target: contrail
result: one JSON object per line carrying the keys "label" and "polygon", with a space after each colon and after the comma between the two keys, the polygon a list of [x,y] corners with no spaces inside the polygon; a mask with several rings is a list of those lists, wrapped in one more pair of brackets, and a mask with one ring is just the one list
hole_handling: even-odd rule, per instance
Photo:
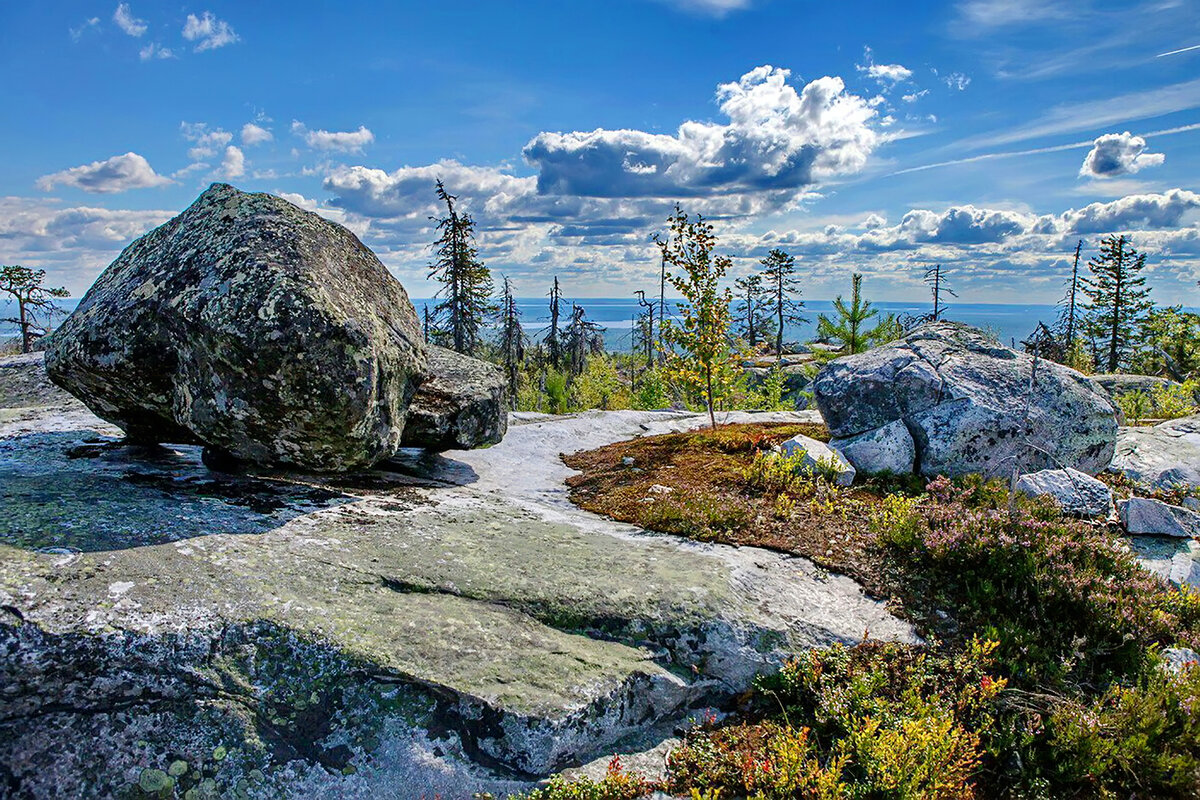
{"label": "contrail", "polygon": [[1156,58],[1159,58],[1195,50],[1200,49],[1200,45],[1195,45],[1163,53],[1157,55]]}
{"label": "contrail", "polygon": [[[887,177],[942,167],[994,159],[1064,151],[1072,149],[1078,149],[1094,146],[1094,140],[1090,139],[1073,143],[1018,151],[1011,151],[985,154],[909,168],[890,173]],[[1177,127],[1153,131],[1140,135],[1144,137],[1162,136],[1186,132],[1200,129],[1200,123],[1196,123]]]}

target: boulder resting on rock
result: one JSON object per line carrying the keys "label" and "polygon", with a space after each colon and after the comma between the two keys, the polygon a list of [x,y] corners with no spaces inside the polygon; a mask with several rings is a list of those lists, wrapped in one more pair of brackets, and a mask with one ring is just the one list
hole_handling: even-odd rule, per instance
{"label": "boulder resting on rock", "polygon": [[431,344],[428,348],[429,372],[412,399],[401,444],[406,447],[420,447],[432,450],[465,450],[501,442],[507,428],[507,398],[506,383],[502,370],[497,366]]}
{"label": "boulder resting on rock", "polygon": [[788,456],[799,458],[798,468],[802,471],[820,474],[826,471],[831,473],[837,486],[850,486],[853,482],[856,472],[855,467],[837,450],[818,440],[799,434],[779,445],[779,451]]}
{"label": "boulder resting on rock", "polygon": [[1040,359],[1034,377],[1034,358],[1005,347],[974,328],[959,323],[940,321],[920,327],[902,339],[867,352],[835,359],[819,373],[813,384],[816,403],[835,440],[855,437],[902,419],[916,445],[916,471],[927,476],[978,473],[991,477],[1050,468],[1070,467],[1092,475],[1104,469],[1111,460],[1117,432],[1116,412],[1110,399],[1099,387],[1075,370]]}
{"label": "boulder resting on rock", "polygon": [[53,335],[45,366],[52,380],[79,398],[99,416],[121,427],[132,442],[200,443],[209,447],[215,463],[244,462],[330,472],[366,467],[394,454],[401,446],[468,447],[495,442],[505,429],[505,403],[480,404],[481,383],[457,387],[455,377],[483,373],[485,367],[441,356],[418,410],[417,431],[406,432],[410,403],[430,368],[416,312],[403,287],[348,229],[271,195],[244,193],[228,185],[214,184],[180,215],[129,245],[98,279],[76,310]]}

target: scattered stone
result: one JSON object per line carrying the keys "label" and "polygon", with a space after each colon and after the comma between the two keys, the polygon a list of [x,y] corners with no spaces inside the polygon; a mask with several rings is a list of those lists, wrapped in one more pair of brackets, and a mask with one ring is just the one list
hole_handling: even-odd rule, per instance
{"label": "scattered stone", "polygon": [[630,467],[634,466],[635,462],[634,458],[630,456],[626,456],[622,458],[622,465],[626,467]]}
{"label": "scattered stone", "polygon": [[1065,513],[1086,518],[1107,518],[1113,509],[1113,495],[1108,486],[1095,478],[1073,469],[1051,469],[1023,475],[1018,479],[1016,490],[1032,497],[1049,496],[1055,500]]}
{"label": "scattered stone", "polygon": [[1181,487],[1200,488],[1200,414],[1164,422],[1152,427],[1133,427],[1120,429],[1110,469],[1127,477],[1137,483],[1153,489],[1168,491]]}
{"label": "scattered stone", "polygon": [[916,470],[927,476],[979,473],[989,477],[1010,475],[1014,468],[1026,471],[1067,466],[1089,474],[1097,473],[1110,463],[1118,427],[1113,403],[1097,385],[1076,371],[1043,359],[1037,362],[1036,379],[1029,394],[1034,358],[1001,345],[978,330],[959,323],[940,321],[920,327],[905,338],[867,352],[835,359],[818,374],[813,387],[818,407],[835,440],[854,437],[903,419],[916,444]]}
{"label": "scattered stone", "polygon": [[287,465],[319,471],[338,471],[373,464],[398,450],[409,403],[426,370],[426,355],[417,315],[403,287],[348,229],[271,195],[243,193],[228,185],[214,184],[180,215],[132,243],[97,280],[76,309],[53,335],[45,366],[52,380],[139,442],[205,443],[246,462]]}
{"label": "scattered stone", "polygon": [[800,434],[780,444],[779,449],[784,455],[801,457],[797,469],[814,474],[832,473],[834,483],[839,486],[850,486],[853,482],[856,472],[855,468],[841,452],[822,442]]}
{"label": "scattered stone", "polygon": [[495,444],[501,441],[507,430],[508,399],[506,381],[502,370],[496,366],[431,344],[428,349],[428,373],[412,400],[403,434],[402,445],[436,451],[471,449]]}
{"label": "scattered stone", "polygon": [[1171,672],[1177,674],[1200,663],[1200,655],[1190,648],[1182,647],[1170,647],[1162,650],[1162,655],[1165,661],[1166,668]]}
{"label": "scattered stone", "polygon": [[913,471],[916,456],[915,443],[903,420],[897,420],[881,427],[852,437],[830,440],[830,447],[842,453],[858,472],[869,474],[891,473],[896,474],[907,474]]}
{"label": "scattered stone", "polygon": [[1121,522],[1126,531],[1132,534],[1184,537],[1200,537],[1200,514],[1178,506],[1174,506],[1154,499],[1138,497],[1117,502]]}
{"label": "scattered stone", "polygon": [[1176,586],[1188,586],[1200,590],[1200,541],[1167,536],[1132,536],[1126,540],[1132,553],[1144,568]]}

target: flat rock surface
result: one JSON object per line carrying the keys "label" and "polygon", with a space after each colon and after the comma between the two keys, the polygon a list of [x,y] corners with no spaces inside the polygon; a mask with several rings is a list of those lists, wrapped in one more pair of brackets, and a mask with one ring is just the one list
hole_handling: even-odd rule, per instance
{"label": "flat rock surface", "polygon": [[[0,760],[20,796],[45,796],[48,791],[108,795],[181,758],[191,765],[177,785],[221,792],[245,784],[249,796],[405,796],[487,790],[503,795],[548,772],[598,758],[632,740],[648,750],[647,731],[666,739],[676,723],[746,687],[753,675],[778,663],[796,649],[861,638],[914,640],[914,633],[846,577],[826,574],[806,560],[761,550],[686,542],[601,519],[568,503],[560,454],[636,436],[697,428],[701,416],[668,412],[597,412],[561,418],[524,417],[495,448],[439,455],[408,451],[378,470],[319,481],[278,472],[219,476],[202,468],[197,447],[136,451],[115,444],[113,429],[51,395],[26,409],[21,420],[0,416],[0,649],[0,682],[11,687],[0,701]],[[38,383],[34,359],[19,366],[35,372],[17,381],[0,360],[0,414],[38,397],[16,383]],[[808,419],[812,415],[760,414],[726,419]]]}

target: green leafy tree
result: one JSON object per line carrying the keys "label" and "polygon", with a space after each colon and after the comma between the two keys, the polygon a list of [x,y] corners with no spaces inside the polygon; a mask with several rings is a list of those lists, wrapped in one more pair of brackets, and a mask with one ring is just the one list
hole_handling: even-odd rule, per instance
{"label": "green leafy tree", "polygon": [[1183,311],[1181,305],[1150,310],[1142,324],[1140,339],[1143,347],[1134,358],[1132,367],[1140,374],[1160,375],[1182,382],[1200,375],[1200,314]]}
{"label": "green leafy tree", "polygon": [[447,193],[440,178],[436,184],[437,197],[446,207],[446,216],[437,219],[436,229],[439,234],[434,244],[435,260],[428,275],[443,285],[435,296],[441,300],[433,310],[437,324],[431,329],[440,332],[442,341],[459,353],[475,355],[482,344],[482,328],[496,310],[491,300],[493,286],[490,270],[479,260],[474,241],[475,224],[470,215],[456,208],[457,197]]}
{"label": "green leafy tree", "polygon": [[818,315],[818,335],[821,340],[840,345],[839,355],[849,355],[863,352],[873,346],[895,338],[897,324],[891,316],[881,318],[874,326],[868,324],[881,313],[861,296],[862,275],[857,273],[852,276],[852,293],[848,304],[840,294],[834,301],[835,316]]}
{"label": "green leafy tree", "polygon": [[64,312],[53,300],[70,296],[65,288],[51,288],[43,285],[46,274],[43,270],[14,265],[0,267],[0,291],[12,297],[17,306],[17,317],[2,320],[18,326],[21,333],[22,352],[30,353],[34,340],[47,333],[54,314]]}
{"label": "green leafy tree", "polygon": [[508,382],[510,402],[516,403],[519,389],[521,369],[524,362],[527,339],[521,324],[521,316],[515,298],[511,281],[504,277],[500,312],[498,346],[501,362],[504,367]]}
{"label": "green leafy tree", "polygon": [[737,367],[738,356],[729,339],[731,290],[718,287],[731,264],[729,257],[713,254],[717,239],[712,225],[697,215],[694,221],[677,206],[669,221],[670,227],[667,238],[655,237],[668,271],[667,279],[681,296],[678,319],[665,319],[661,324],[666,369],[671,378],[698,392],[703,399],[712,427],[716,428],[715,413],[717,405],[735,393],[737,380],[742,377]]}
{"label": "green leafy tree", "polygon": [[1141,274],[1146,262],[1146,255],[1135,250],[1128,236],[1113,234],[1101,241],[1100,253],[1087,263],[1092,276],[1083,283],[1082,290],[1089,300],[1085,307],[1087,332],[1097,344],[1097,365],[1107,372],[1116,372],[1129,365],[1138,343],[1137,338],[1147,313],[1154,306],[1148,298],[1149,290],[1144,287],[1145,277]]}
{"label": "green leafy tree", "polygon": [[570,385],[571,406],[580,410],[598,409],[609,410],[629,407],[631,400],[628,387],[621,379],[613,359],[609,356],[601,354],[588,360],[586,368]]}
{"label": "green leafy tree", "polygon": [[800,296],[801,290],[796,273],[795,258],[780,249],[772,249],[760,263],[763,267],[762,278],[764,310],[772,317],[775,325],[775,349],[777,356],[782,357],[784,332],[788,324],[795,325],[804,324],[807,320],[801,313],[805,304],[796,298]]}

